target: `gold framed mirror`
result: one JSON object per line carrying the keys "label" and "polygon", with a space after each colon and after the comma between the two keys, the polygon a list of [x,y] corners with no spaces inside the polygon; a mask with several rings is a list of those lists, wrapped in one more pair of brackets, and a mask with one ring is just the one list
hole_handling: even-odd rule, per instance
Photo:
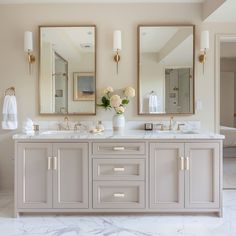
{"label": "gold framed mirror", "polygon": [[96,115],[96,25],[82,25],[80,26],[39,26],[40,57],[39,72],[39,88],[40,114],[45,115]]}
{"label": "gold framed mirror", "polygon": [[139,25],[138,28],[138,115],[190,115],[194,114],[194,79],[195,64],[194,60],[195,54],[195,25]]}

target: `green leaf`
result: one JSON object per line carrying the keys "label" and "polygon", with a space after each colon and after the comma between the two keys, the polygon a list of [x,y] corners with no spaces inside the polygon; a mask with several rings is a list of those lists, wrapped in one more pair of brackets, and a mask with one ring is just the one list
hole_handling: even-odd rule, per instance
{"label": "green leaf", "polygon": [[127,105],[129,102],[129,100],[127,99],[123,99],[122,102],[123,105]]}

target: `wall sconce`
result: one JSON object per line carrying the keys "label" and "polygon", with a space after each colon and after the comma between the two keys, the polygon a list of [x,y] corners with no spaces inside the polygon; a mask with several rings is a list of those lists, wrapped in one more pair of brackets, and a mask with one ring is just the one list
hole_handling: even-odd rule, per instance
{"label": "wall sconce", "polygon": [[24,35],[24,51],[27,52],[28,58],[29,68],[29,72],[31,75],[31,64],[33,64],[34,63],[36,59],[34,55],[32,54],[33,50],[33,37],[32,32],[28,31],[26,31]]}
{"label": "wall sconce", "polygon": [[115,32],[114,30],[113,37],[113,49],[116,53],[114,57],[114,61],[115,61],[117,65],[116,64],[117,68],[117,75],[118,73],[118,65],[121,58],[119,54],[119,50],[120,51],[122,47],[121,32],[122,31],[117,30]]}
{"label": "wall sconce", "polygon": [[204,66],[206,59],[206,53],[209,48],[209,31],[203,31],[201,34],[201,48],[200,46],[201,53],[199,57],[199,61],[202,65],[203,63],[203,75],[204,73]]}

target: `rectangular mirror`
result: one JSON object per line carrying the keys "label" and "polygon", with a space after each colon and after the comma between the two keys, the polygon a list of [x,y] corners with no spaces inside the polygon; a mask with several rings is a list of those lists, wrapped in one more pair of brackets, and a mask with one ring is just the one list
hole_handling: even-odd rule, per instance
{"label": "rectangular mirror", "polygon": [[88,25],[89,26],[40,26],[40,69],[39,87],[40,101],[40,114],[55,115],[73,114],[96,115],[96,27]]}
{"label": "rectangular mirror", "polygon": [[138,71],[139,77],[138,81],[139,87],[139,97],[138,108],[139,114],[145,115],[172,114],[194,114],[194,42],[195,30],[194,26],[148,26],[143,25],[138,27],[138,46],[139,50],[138,61]]}

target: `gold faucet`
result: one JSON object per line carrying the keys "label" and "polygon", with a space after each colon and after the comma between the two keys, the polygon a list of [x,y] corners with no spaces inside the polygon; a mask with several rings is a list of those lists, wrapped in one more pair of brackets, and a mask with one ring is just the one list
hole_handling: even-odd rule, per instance
{"label": "gold faucet", "polygon": [[70,130],[69,123],[69,117],[67,115],[64,119],[64,122],[66,122],[66,130]]}
{"label": "gold faucet", "polygon": [[170,117],[169,130],[173,130],[173,121],[174,117],[172,116]]}

